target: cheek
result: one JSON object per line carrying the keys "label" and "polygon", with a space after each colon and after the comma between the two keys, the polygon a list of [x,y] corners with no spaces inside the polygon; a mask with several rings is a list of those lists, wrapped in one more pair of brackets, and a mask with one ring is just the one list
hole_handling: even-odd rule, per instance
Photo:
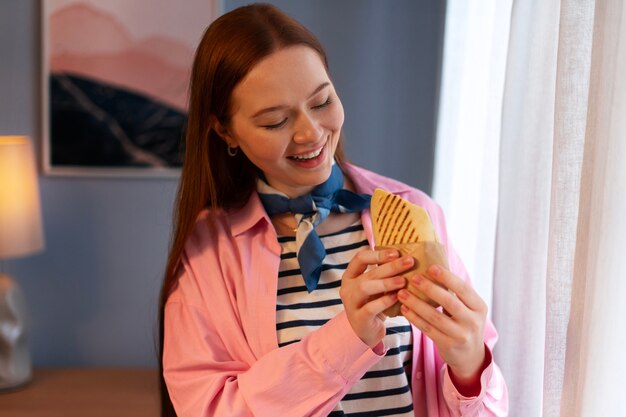
{"label": "cheek", "polygon": [[248,124],[240,122],[241,121],[235,119],[231,127],[233,136],[233,138],[240,147],[248,154],[256,155],[258,157],[265,157],[272,153],[271,145],[276,141],[270,141],[271,137],[267,137],[257,130]]}
{"label": "cheek", "polygon": [[338,98],[331,111],[329,112],[327,120],[327,127],[331,130],[335,131],[339,131],[342,127],[344,122],[344,111],[341,103]]}
{"label": "cheek", "polygon": [[247,156],[254,165],[264,171],[271,170],[284,159],[286,145],[290,142],[281,137],[277,137],[274,135],[260,135],[256,134],[251,140],[246,141],[245,146],[242,146],[242,149]]}
{"label": "cheek", "polygon": [[274,161],[276,157],[282,154],[284,150],[276,140],[271,140],[274,138],[269,138],[256,136],[253,140],[248,141],[244,144],[242,144],[242,148],[246,154],[251,160],[256,165],[262,164],[268,161]]}

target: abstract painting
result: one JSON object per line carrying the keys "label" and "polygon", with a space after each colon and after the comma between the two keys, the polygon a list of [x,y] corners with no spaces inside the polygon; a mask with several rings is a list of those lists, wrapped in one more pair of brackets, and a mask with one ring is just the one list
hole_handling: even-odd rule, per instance
{"label": "abstract painting", "polygon": [[44,0],[42,4],[43,147],[44,171],[50,175],[176,176],[182,163],[189,77],[195,49],[205,29],[219,14],[219,0],[106,0]]}

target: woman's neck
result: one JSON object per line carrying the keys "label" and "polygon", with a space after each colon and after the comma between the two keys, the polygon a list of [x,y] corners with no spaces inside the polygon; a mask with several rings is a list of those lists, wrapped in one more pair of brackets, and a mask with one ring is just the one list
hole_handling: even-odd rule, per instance
{"label": "woman's neck", "polygon": [[[342,230],[357,222],[360,217],[360,213],[330,213],[326,219],[316,227],[317,235],[324,235],[334,233]],[[274,226],[278,235],[283,236],[295,236],[297,228],[297,223],[293,214],[289,213],[276,215],[271,218],[272,223]]]}

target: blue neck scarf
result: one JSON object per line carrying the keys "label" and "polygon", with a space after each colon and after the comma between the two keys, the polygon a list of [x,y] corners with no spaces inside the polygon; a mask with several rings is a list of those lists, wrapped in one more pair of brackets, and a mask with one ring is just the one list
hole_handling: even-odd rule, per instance
{"label": "blue neck scarf", "polygon": [[322,262],[326,255],[325,249],[315,229],[331,212],[348,213],[361,211],[370,205],[371,196],[366,194],[357,194],[343,188],[344,176],[338,165],[333,163],[331,174],[325,182],[315,187],[311,193],[292,199],[270,186],[260,177],[257,182],[257,190],[262,203],[269,216],[291,212],[295,215],[298,226],[296,232],[297,259],[308,291],[311,292],[317,288],[322,269]]}

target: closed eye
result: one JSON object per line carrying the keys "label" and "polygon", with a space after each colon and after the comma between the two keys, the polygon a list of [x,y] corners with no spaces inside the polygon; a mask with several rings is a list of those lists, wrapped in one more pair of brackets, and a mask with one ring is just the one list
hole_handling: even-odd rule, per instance
{"label": "closed eye", "polygon": [[326,101],[318,105],[314,106],[313,105],[313,109],[320,109],[325,107],[332,103],[331,97],[329,96],[326,100]]}
{"label": "closed eye", "polygon": [[[270,130],[278,129],[284,126],[288,122],[288,118],[286,118],[275,124],[262,125],[261,127]],[[333,101],[330,95],[323,103],[316,105],[312,107],[313,110],[317,110],[322,109],[330,105]]]}
{"label": "closed eye", "polygon": [[266,129],[272,130],[273,129],[278,129],[285,125],[286,124],[288,119],[286,118],[284,119],[278,123],[267,125],[263,125],[262,127]]}

